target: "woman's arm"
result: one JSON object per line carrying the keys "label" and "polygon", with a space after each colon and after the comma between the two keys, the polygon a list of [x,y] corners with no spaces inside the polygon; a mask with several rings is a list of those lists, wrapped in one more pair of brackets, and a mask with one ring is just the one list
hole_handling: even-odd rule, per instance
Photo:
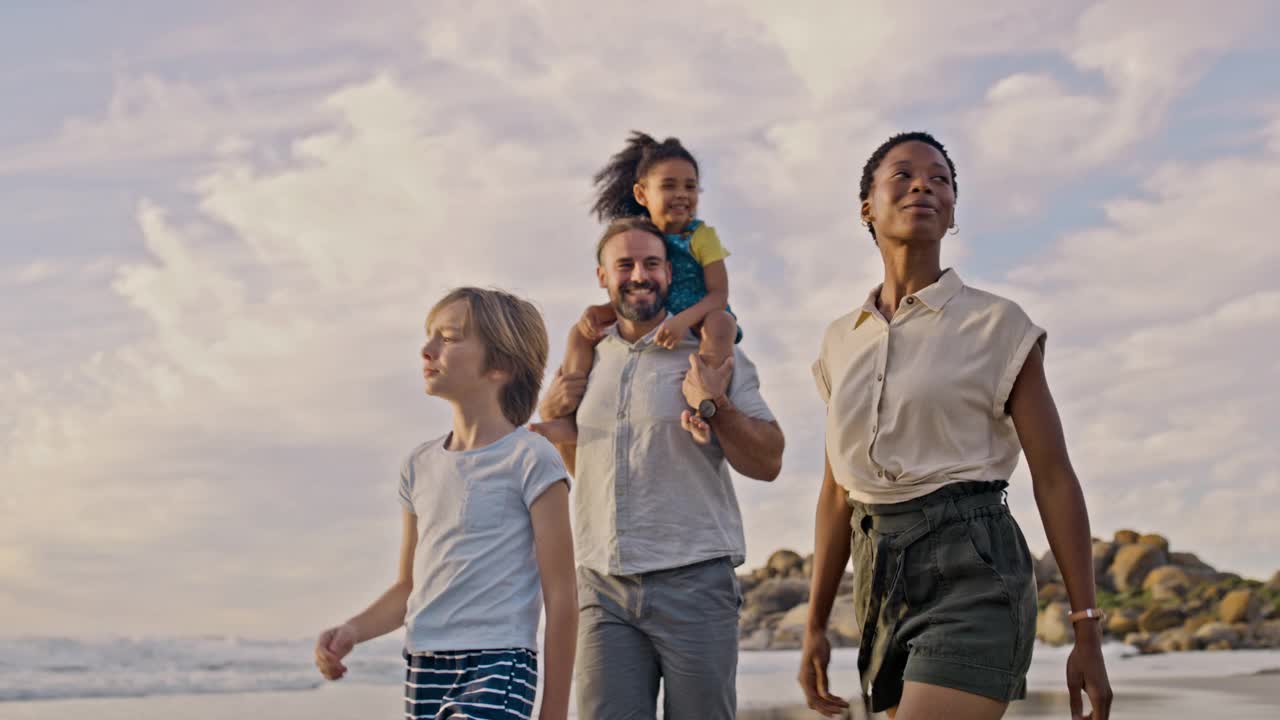
{"label": "woman's arm", "polygon": [[347,668],[341,661],[357,644],[391,632],[404,625],[407,602],[413,588],[413,569],[417,535],[417,516],[407,510],[402,510],[402,536],[399,559],[398,577],[395,583],[365,610],[343,624],[324,631],[318,639],[315,651],[317,667],[327,679],[336,680],[346,673]]}
{"label": "woman's arm", "polygon": [[[1013,386],[1008,406],[1031,471],[1034,493],[1050,546],[1063,577],[1073,610],[1097,607],[1089,517],[1080,485],[1069,460],[1060,419],[1044,373],[1042,352],[1038,346],[1032,348]],[[1068,663],[1068,681],[1072,712],[1080,715],[1080,689],[1085,689],[1097,719],[1108,718],[1112,694],[1101,652],[1102,631],[1098,620],[1083,620],[1075,625],[1076,644]]]}
{"label": "woman's arm", "polygon": [[830,657],[830,645],[826,635],[827,624],[838,589],[850,556],[852,510],[848,505],[846,491],[836,483],[824,450],[824,474],[817,505],[815,523],[815,542],[808,617],[802,653],[802,663],[798,678],[810,708],[826,714],[836,714],[849,706],[845,701],[829,691],[827,671]]}
{"label": "woman's arm", "polygon": [[539,717],[548,720],[563,720],[567,717],[571,680],[575,654],[578,612],[575,566],[568,505],[568,490],[566,482],[556,482],[535,500],[530,509],[535,545],[547,622],[544,634],[544,688]]}

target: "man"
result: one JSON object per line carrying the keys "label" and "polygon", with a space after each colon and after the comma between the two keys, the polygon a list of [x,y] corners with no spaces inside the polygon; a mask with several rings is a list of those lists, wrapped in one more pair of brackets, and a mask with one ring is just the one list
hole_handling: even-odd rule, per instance
{"label": "man", "polygon": [[[720,367],[707,367],[697,355],[698,340],[692,333],[671,351],[653,343],[666,314],[663,304],[672,274],[661,232],[646,219],[628,218],[611,223],[597,247],[599,283],[607,291],[619,319],[598,344],[590,377],[558,375],[540,405],[542,418],[559,418],[577,409],[577,434],[547,431],[577,480],[573,501],[580,613],[575,677],[579,716],[596,720],[655,717],[659,680],[664,685],[664,716],[671,720],[733,719],[736,711],[737,628],[741,597],[734,569],[744,561],[745,547],[741,516],[727,466],[750,478],[772,481],[780,471],[784,437],[761,395],[755,366],[737,349]],[[568,423],[549,423],[546,427],[564,428]]]}

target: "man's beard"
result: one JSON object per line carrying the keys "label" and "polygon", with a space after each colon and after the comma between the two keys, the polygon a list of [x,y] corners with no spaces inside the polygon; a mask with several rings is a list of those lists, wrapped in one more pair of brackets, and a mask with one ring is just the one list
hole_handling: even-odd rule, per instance
{"label": "man's beard", "polygon": [[[667,294],[666,289],[651,281],[629,282],[619,286],[613,301],[614,309],[618,316],[633,322],[646,322],[658,316],[664,309]],[[627,292],[637,290],[648,290],[654,294],[654,301],[650,303],[631,303],[626,300]]]}

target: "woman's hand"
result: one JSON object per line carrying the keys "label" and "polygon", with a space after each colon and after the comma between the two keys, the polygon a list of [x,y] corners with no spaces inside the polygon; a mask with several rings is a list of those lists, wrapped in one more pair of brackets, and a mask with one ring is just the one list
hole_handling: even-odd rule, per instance
{"label": "woman's hand", "polygon": [[[1109,719],[1113,696],[1101,649],[1101,632],[1098,620],[1084,620],[1077,624],[1077,637],[1075,645],[1067,660],[1066,670],[1070,707],[1073,720],[1105,720]],[[1091,707],[1090,715],[1084,716],[1081,695],[1082,689],[1089,698]]]}
{"label": "woman's hand", "polygon": [[849,705],[846,701],[830,693],[828,682],[828,669],[831,651],[830,643],[824,631],[811,628],[806,630],[802,648],[801,666],[797,679],[805,696],[809,708],[829,717],[838,715],[848,709]]}

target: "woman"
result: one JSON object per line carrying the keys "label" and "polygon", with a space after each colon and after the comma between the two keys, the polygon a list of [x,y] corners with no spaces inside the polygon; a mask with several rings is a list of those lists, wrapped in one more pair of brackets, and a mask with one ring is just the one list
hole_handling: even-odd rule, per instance
{"label": "woman", "polygon": [[1057,411],[1043,371],[1044,333],[1012,301],[966,286],[954,270],[940,268],[943,235],[955,227],[955,167],[942,144],[926,133],[905,133],[889,139],[868,159],[860,185],[861,216],[883,256],[884,278],[862,307],[830,324],[813,372],[827,409],[825,473],[817,509],[811,601],[799,679],[810,707],[827,715],[842,712],[848,705],[830,692],[826,672],[831,649],[824,633],[834,597],[851,552],[855,571],[855,603],[863,631],[858,663],[868,709],[898,719],[994,720],[1003,716],[1010,701],[1023,698],[1034,638],[1037,603],[1032,557],[1003,497],[1020,452],[1026,453],[1038,506],[1072,604],[1076,643],[1066,665],[1072,716],[1082,716],[1081,689],[1089,695],[1095,720],[1109,717],[1111,692],[1101,651],[1100,612],[1096,608],[1089,522],[1082,492],[1070,464]]}

